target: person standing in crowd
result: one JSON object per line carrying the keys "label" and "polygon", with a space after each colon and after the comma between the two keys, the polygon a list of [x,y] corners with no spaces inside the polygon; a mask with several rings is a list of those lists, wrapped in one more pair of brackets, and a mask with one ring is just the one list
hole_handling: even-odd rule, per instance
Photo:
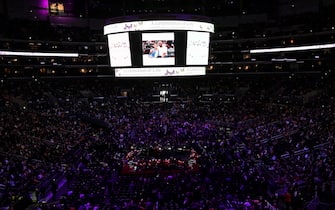
{"label": "person standing in crowd", "polygon": [[150,49],[149,53],[149,57],[153,58],[157,58],[158,56],[158,48],[157,44],[154,44],[152,48]]}
{"label": "person standing in crowd", "polygon": [[158,41],[158,57],[163,58],[167,56],[167,48],[166,43],[163,43],[163,41]]}
{"label": "person standing in crowd", "polygon": [[286,210],[290,210],[291,208],[292,196],[290,192],[288,190],[284,195],[284,200],[286,208]]}
{"label": "person standing in crowd", "polygon": [[56,200],[57,197],[56,197],[58,189],[58,185],[55,179],[53,179],[51,183],[51,188],[52,196],[52,200]]}

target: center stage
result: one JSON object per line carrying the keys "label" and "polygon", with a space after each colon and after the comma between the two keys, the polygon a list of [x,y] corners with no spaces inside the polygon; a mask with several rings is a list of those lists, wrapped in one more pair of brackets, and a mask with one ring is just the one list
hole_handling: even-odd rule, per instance
{"label": "center stage", "polygon": [[197,158],[199,157],[195,150],[191,148],[187,148],[186,146],[182,147],[175,148],[171,147],[165,147],[155,146],[157,147],[135,149],[134,147],[123,160],[123,167],[122,174],[155,174],[186,171],[191,171],[195,172],[198,171],[199,167],[197,163]]}

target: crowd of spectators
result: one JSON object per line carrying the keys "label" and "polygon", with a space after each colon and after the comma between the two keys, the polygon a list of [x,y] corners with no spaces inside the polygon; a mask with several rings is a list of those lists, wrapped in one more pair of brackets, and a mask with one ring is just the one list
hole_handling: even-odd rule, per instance
{"label": "crowd of spectators", "polygon": [[[67,209],[71,207],[78,209],[252,209],[259,209],[269,204],[280,207],[284,205],[292,209],[301,209],[317,194],[323,202],[330,202],[334,197],[334,112],[333,107],[334,101],[333,84],[329,81],[307,78],[296,78],[292,80],[285,78],[255,78],[225,79],[204,78],[168,81],[178,96],[175,101],[159,103],[150,100],[149,94],[155,94],[157,82],[150,80],[144,82],[116,80],[96,80],[7,81],[1,86],[1,116],[0,120],[1,152],[1,206],[17,206],[30,203],[45,209]],[[164,171],[155,170],[150,173],[121,173],[127,161],[127,154],[134,149],[149,149],[157,146],[171,148],[193,148],[197,153],[197,163],[200,169],[196,171],[186,168],[181,171]],[[125,89],[129,92],[127,97],[120,97],[120,91]],[[212,95],[210,99],[204,100],[203,94]],[[231,96],[228,100],[223,95]]]}

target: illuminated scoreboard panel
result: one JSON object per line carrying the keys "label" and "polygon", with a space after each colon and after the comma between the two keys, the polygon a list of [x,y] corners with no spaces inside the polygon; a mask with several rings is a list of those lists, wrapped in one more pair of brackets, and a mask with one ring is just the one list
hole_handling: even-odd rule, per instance
{"label": "illuminated scoreboard panel", "polygon": [[187,34],[187,39],[186,60],[186,65],[208,65],[209,49],[209,42],[210,40],[209,33],[204,32],[200,32],[188,31]]}
{"label": "illuminated scoreboard panel", "polygon": [[113,66],[123,67],[127,67],[132,65],[131,58],[130,43],[129,39],[129,35],[127,32],[125,33],[112,34],[108,35],[108,47],[109,51],[110,65]]}
{"label": "illuminated scoreboard panel", "polygon": [[104,28],[104,33],[107,37],[109,50],[110,66],[115,68],[115,77],[156,77],[179,76],[184,76],[205,75],[208,62],[210,38],[210,33],[214,33],[214,27],[211,23],[195,21],[175,20],[151,20],[149,21],[139,21],[125,22],[106,25]]}

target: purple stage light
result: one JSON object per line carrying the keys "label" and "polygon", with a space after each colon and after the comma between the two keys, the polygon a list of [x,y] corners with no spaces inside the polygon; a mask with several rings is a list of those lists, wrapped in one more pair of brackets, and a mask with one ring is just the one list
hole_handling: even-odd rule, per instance
{"label": "purple stage light", "polygon": [[47,0],[40,0],[39,3],[39,7],[44,9],[48,9],[49,7],[49,1]]}
{"label": "purple stage light", "polygon": [[36,17],[38,17],[38,19],[42,20],[46,20],[49,14],[49,1],[47,0],[38,0],[36,5],[39,9],[37,10]]}

